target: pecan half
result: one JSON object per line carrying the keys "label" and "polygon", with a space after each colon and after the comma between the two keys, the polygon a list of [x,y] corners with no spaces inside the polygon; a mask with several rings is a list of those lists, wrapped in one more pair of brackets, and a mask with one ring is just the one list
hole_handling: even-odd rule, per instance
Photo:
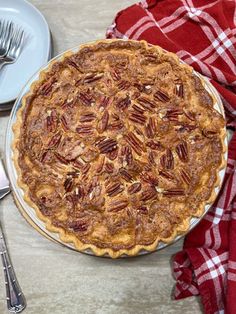
{"label": "pecan half", "polygon": [[196,115],[196,114],[190,111],[185,108],[183,108],[183,111],[185,115],[189,120],[194,121],[195,121]]}
{"label": "pecan half", "polygon": [[93,101],[91,95],[87,94],[89,93],[84,93],[80,92],[78,96],[78,98],[84,105],[89,106],[91,105]]}
{"label": "pecan half", "polygon": [[183,168],[180,172],[180,176],[183,182],[187,184],[188,186],[191,182],[191,179],[190,175],[188,171],[184,169]]}
{"label": "pecan half", "polygon": [[148,138],[153,138],[157,130],[157,126],[156,119],[153,117],[151,117],[150,116],[149,121],[145,129],[146,130],[146,134]]}
{"label": "pecan half", "polygon": [[217,134],[217,132],[212,130],[203,129],[202,132],[203,135],[208,138],[212,138],[216,136]]}
{"label": "pecan half", "polygon": [[113,99],[113,97],[106,96],[102,96],[100,100],[100,103],[98,105],[99,108],[106,108],[112,103]]}
{"label": "pecan half", "polygon": [[112,163],[108,163],[108,161],[105,165],[104,169],[105,171],[106,172],[110,174],[111,173],[114,171],[114,165]]}
{"label": "pecan half", "polygon": [[104,75],[103,73],[90,73],[92,74],[87,74],[84,79],[84,83],[91,83],[101,79]]}
{"label": "pecan half", "polygon": [[55,152],[54,154],[57,159],[62,163],[65,164],[69,164],[69,161],[64,158],[64,157],[59,154],[60,153]]}
{"label": "pecan half", "polygon": [[70,192],[72,190],[73,186],[73,179],[70,177],[68,177],[64,182],[64,187],[66,192]]}
{"label": "pecan half", "polygon": [[151,140],[147,142],[146,145],[148,147],[152,149],[153,150],[162,150],[163,148],[163,147],[159,141],[157,141]]}
{"label": "pecan half", "polygon": [[76,129],[76,132],[82,136],[85,136],[93,134],[94,130],[92,125],[88,124],[86,125],[78,125]]}
{"label": "pecan half", "polygon": [[156,165],[156,163],[155,159],[156,155],[155,152],[151,151],[150,153],[149,151],[148,157],[149,163],[152,165]]}
{"label": "pecan half", "polygon": [[117,149],[112,151],[108,153],[107,154],[107,158],[111,160],[115,160],[117,158],[118,154],[118,147]]}
{"label": "pecan half", "polygon": [[113,80],[118,81],[122,78],[121,77],[118,71],[119,70],[113,70],[112,72],[111,70],[111,75],[113,79]]}
{"label": "pecan half", "polygon": [[170,99],[168,95],[167,96],[166,92],[159,90],[154,94],[154,99],[158,100],[162,102],[166,102],[170,101]]}
{"label": "pecan half", "polygon": [[133,180],[133,178],[131,174],[124,168],[120,168],[119,171],[120,176],[126,181],[128,182],[132,182]]}
{"label": "pecan half", "polygon": [[170,149],[167,149],[166,154],[162,155],[160,159],[160,163],[163,168],[166,169],[173,169],[174,167],[174,160],[173,155]]}
{"label": "pecan half", "polygon": [[121,210],[127,207],[128,205],[128,201],[125,199],[118,199],[120,200],[116,200],[109,203],[108,207],[108,211],[116,212]]}
{"label": "pecan half", "polygon": [[144,109],[139,106],[135,104],[132,106],[132,107],[134,111],[139,112],[137,113],[143,114],[145,111],[145,109]]}
{"label": "pecan half", "polygon": [[60,119],[61,121],[62,126],[65,131],[68,131],[69,129],[69,125],[65,116],[63,114]]}
{"label": "pecan half", "polygon": [[185,194],[184,190],[183,189],[173,188],[174,189],[169,189],[165,190],[161,193],[163,193],[163,195],[168,196],[184,196]]}
{"label": "pecan half", "polygon": [[182,82],[181,84],[176,84],[175,89],[175,93],[178,97],[183,98],[184,98],[184,90]]}
{"label": "pecan half", "polygon": [[152,175],[146,172],[142,172],[140,175],[141,180],[145,182],[155,186],[156,185],[158,185],[158,179]]}
{"label": "pecan half", "polygon": [[130,112],[129,116],[129,120],[136,123],[143,125],[144,125],[146,121],[146,117],[143,114],[134,112]]}
{"label": "pecan half", "polygon": [[44,96],[48,96],[51,92],[53,88],[53,86],[56,81],[55,77],[54,79],[53,77],[51,80],[43,84],[39,90],[39,94],[43,95]]}
{"label": "pecan half", "polygon": [[68,59],[67,62],[67,64],[74,68],[80,72],[81,72],[81,71],[78,65],[73,61]]}
{"label": "pecan half", "polygon": [[124,123],[122,121],[118,120],[118,121],[113,122],[108,125],[108,129],[111,130],[119,130],[123,128],[124,127]]}
{"label": "pecan half", "polygon": [[112,195],[112,197],[117,195],[121,193],[124,189],[124,187],[118,182],[114,182],[116,183],[109,184],[106,190],[107,195],[111,197]]}
{"label": "pecan half", "polygon": [[119,109],[123,110],[127,108],[128,108],[131,103],[130,97],[127,95],[125,98],[121,99],[118,100],[116,104],[116,105]]}
{"label": "pecan half", "polygon": [[126,90],[131,86],[130,82],[123,80],[119,82],[117,86],[118,86],[119,90]]}
{"label": "pecan half", "polygon": [[101,153],[105,154],[117,149],[117,141],[114,139],[109,138],[105,138],[105,139],[97,144],[97,146],[100,151],[100,153]]}
{"label": "pecan half", "polygon": [[97,129],[99,133],[103,133],[107,128],[109,119],[109,112],[106,110],[105,110],[100,120],[97,125]]}
{"label": "pecan half", "polygon": [[125,162],[124,166],[129,165],[131,165],[133,161],[133,156],[131,148],[128,146],[123,146],[121,150],[121,155],[124,156]]}
{"label": "pecan half", "polygon": [[147,98],[143,97],[141,97],[136,100],[139,104],[144,110],[148,110],[150,112],[154,112],[154,110],[156,106],[156,104]]}
{"label": "pecan half", "polygon": [[141,184],[140,182],[136,182],[129,186],[127,190],[130,195],[131,193],[131,195],[136,193],[140,191],[141,189]]}
{"label": "pecan half", "polygon": [[40,157],[39,156],[39,161],[43,163],[45,163],[47,159],[49,151],[47,150],[43,152],[42,153]]}
{"label": "pecan half", "polygon": [[182,141],[181,143],[177,145],[175,149],[178,156],[181,161],[186,162],[188,161],[188,149],[186,141]]}
{"label": "pecan half", "polygon": [[88,162],[87,165],[86,163],[82,169],[81,170],[82,175],[83,174],[87,174],[91,166]]}
{"label": "pecan half", "polygon": [[183,111],[179,109],[169,109],[168,111],[167,109],[166,115],[163,117],[166,118],[171,121],[178,121],[178,117],[179,115],[183,115]]}
{"label": "pecan half", "polygon": [[125,134],[124,137],[126,140],[129,145],[130,143],[130,145],[133,149],[138,155],[141,155],[143,150],[145,149],[143,149],[143,145],[142,143],[133,132],[129,132],[126,136]]}
{"label": "pecan half", "polygon": [[72,229],[73,229],[74,232],[83,232],[87,231],[87,230],[89,226],[88,222],[87,222],[80,220],[78,221],[77,221],[69,223],[68,227]]}
{"label": "pecan half", "polygon": [[99,162],[96,169],[96,173],[99,174],[103,171],[103,169],[105,161],[105,156],[100,156]]}
{"label": "pecan half", "polygon": [[160,175],[170,181],[174,181],[175,179],[174,175],[169,172],[165,170],[159,170],[159,175]]}
{"label": "pecan half", "polygon": [[46,121],[46,125],[47,129],[49,132],[53,132],[56,131],[58,123],[58,118],[57,114],[56,109],[52,109],[50,115],[47,116]]}
{"label": "pecan half", "polygon": [[54,148],[58,147],[59,144],[61,140],[62,134],[61,136],[60,132],[59,132],[55,134],[50,140],[47,146],[47,148]]}
{"label": "pecan half", "polygon": [[96,117],[94,113],[90,112],[92,113],[86,113],[81,115],[79,121],[82,123],[87,122],[91,122],[91,121],[95,120]]}
{"label": "pecan half", "polygon": [[148,63],[154,63],[158,62],[159,57],[157,56],[159,55],[150,54],[152,53],[147,53],[144,57],[144,61]]}
{"label": "pecan half", "polygon": [[156,189],[151,187],[147,189],[141,193],[141,197],[140,200],[143,201],[147,201],[155,197],[157,193]]}

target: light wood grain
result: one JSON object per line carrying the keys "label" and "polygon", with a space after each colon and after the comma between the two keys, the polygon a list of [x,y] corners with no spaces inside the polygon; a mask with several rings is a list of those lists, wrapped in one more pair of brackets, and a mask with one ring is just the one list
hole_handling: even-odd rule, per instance
{"label": "light wood grain", "polygon": [[[13,263],[22,288],[26,296],[28,305],[25,314],[69,314],[73,313],[92,314],[130,314],[178,313],[193,314],[201,313],[199,302],[197,298],[190,298],[179,301],[171,301],[171,294],[174,283],[171,273],[170,262],[171,255],[180,250],[182,245],[181,241],[159,252],[142,257],[116,260],[92,257],[71,251],[49,241],[36,232],[24,219],[17,209],[10,194],[0,204],[0,217],[4,227]],[[111,23],[117,11],[134,3],[134,1],[122,0],[95,0],[91,1],[83,0],[32,0],[31,2],[43,13],[48,22],[52,33],[54,46],[54,55],[81,43],[104,37],[106,28]],[[4,153],[4,139],[9,113],[0,113],[0,153]],[[3,273],[0,271],[0,313],[7,314],[5,296]]]}

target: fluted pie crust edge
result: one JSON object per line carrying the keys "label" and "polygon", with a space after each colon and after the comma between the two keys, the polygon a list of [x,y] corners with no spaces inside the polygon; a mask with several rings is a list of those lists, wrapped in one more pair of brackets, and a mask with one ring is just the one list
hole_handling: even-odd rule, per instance
{"label": "fluted pie crust edge", "polygon": [[[169,243],[173,242],[178,235],[184,234],[189,230],[191,217],[186,218],[181,224],[177,226],[169,237],[165,238],[157,238],[151,245],[136,245],[130,249],[126,249],[114,250],[110,248],[100,248],[92,244],[88,244],[82,243],[74,234],[69,234],[62,228],[53,226],[53,225],[48,217],[44,216],[36,204],[30,199],[29,192],[29,187],[23,182],[22,177],[21,169],[19,166],[18,161],[19,153],[17,145],[20,138],[21,127],[23,119],[22,114],[23,110],[26,105],[26,98],[33,94],[35,86],[44,80],[46,74],[51,68],[54,63],[58,62],[58,60],[54,60],[49,63],[48,67],[40,73],[39,79],[32,84],[28,93],[22,98],[22,105],[17,114],[17,118],[13,128],[14,136],[14,140],[12,145],[12,149],[14,153],[13,158],[14,163],[18,176],[17,184],[24,192],[24,198],[25,202],[34,209],[38,218],[45,223],[46,229],[51,232],[58,233],[60,240],[65,243],[73,243],[75,247],[78,251],[84,251],[89,249],[97,256],[109,255],[110,257],[115,258],[125,255],[134,256],[138,254],[140,250],[153,251],[157,248],[159,242]],[[219,172],[226,167],[226,161],[223,154],[226,152],[226,147],[225,142],[226,132],[225,128],[222,128],[220,135],[223,151],[220,165],[216,172],[217,178],[215,182],[214,187],[210,196],[208,199],[201,203],[198,210],[193,217],[199,217],[203,215],[206,204],[212,204],[216,198],[215,188],[219,186],[221,182]],[[104,40],[100,40],[80,46],[79,49],[92,45],[104,42]],[[65,52],[59,60],[59,61],[63,61],[63,59],[73,54],[73,52]],[[178,59],[174,53],[167,52],[174,60]],[[162,49],[157,46],[155,46],[158,51],[162,51]],[[190,69],[192,68],[184,64],[181,65]],[[214,94],[210,96],[215,100]],[[203,86],[205,85],[202,79],[201,79]],[[108,40],[111,42],[118,40]],[[147,45],[146,41],[144,45]]]}

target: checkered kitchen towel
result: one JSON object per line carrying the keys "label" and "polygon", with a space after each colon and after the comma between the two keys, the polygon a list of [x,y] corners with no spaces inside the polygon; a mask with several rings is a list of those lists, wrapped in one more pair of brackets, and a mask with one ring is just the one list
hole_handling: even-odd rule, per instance
{"label": "checkered kitchen towel", "polygon": [[[212,83],[217,89],[222,97],[227,118],[227,126],[235,131],[236,123],[236,2],[228,0],[147,0],[132,6],[118,13],[112,25],[107,29],[107,38],[121,38],[144,39],[153,44],[157,44],[169,51],[175,52],[184,61],[194,67],[194,69],[209,77]],[[200,294],[204,309],[207,314],[219,313],[236,314],[236,131],[229,145],[229,155],[225,179],[221,192],[214,205],[198,226],[186,237],[183,250],[175,255],[173,262],[174,276],[176,280],[175,297],[177,299]]]}

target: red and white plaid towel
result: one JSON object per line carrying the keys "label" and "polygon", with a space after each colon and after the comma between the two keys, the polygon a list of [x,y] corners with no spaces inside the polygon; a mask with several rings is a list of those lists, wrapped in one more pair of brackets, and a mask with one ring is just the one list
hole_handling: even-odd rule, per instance
{"label": "red and white plaid towel", "polygon": [[[209,1],[205,0],[147,0],[132,6],[118,13],[112,25],[107,29],[107,38],[121,38],[144,39],[153,44],[157,44],[169,51],[175,52],[184,61],[194,67],[194,69],[209,77],[221,95],[224,105],[227,118],[227,126],[235,130],[236,124],[236,2],[228,0]],[[173,263],[174,275],[176,281],[175,298],[177,299],[200,294],[205,312],[209,314],[221,313],[236,314],[236,131],[229,145],[229,153],[226,174],[221,192],[214,205],[198,226],[186,237],[183,250],[175,255]]]}

